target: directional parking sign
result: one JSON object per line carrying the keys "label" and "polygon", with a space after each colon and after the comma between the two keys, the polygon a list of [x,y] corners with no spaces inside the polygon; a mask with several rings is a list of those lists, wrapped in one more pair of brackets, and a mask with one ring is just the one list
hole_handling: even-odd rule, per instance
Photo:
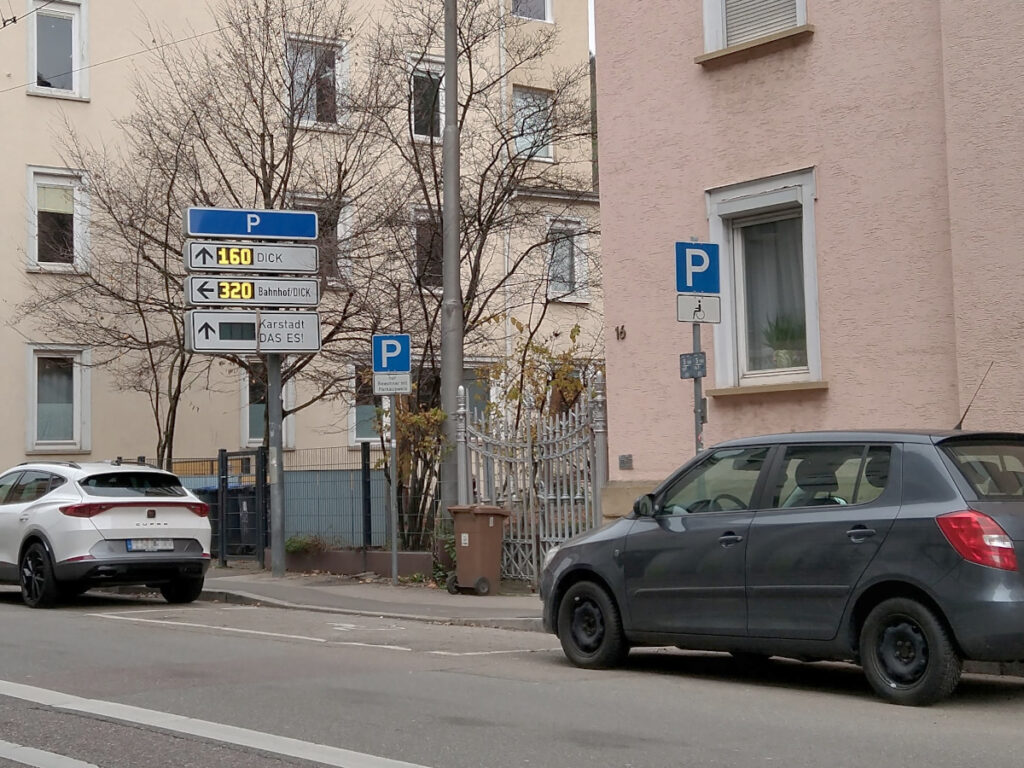
{"label": "directional parking sign", "polygon": [[374,335],[372,339],[372,351],[374,395],[411,394],[411,337],[407,334],[392,334],[390,335]]}
{"label": "directional parking sign", "polygon": [[240,310],[191,310],[186,313],[185,341],[188,351],[198,353],[227,354],[288,353],[309,353],[321,351],[320,317],[317,312]]}
{"label": "directional parking sign", "polygon": [[265,240],[316,240],[318,232],[318,220],[316,212],[291,210],[201,208],[187,208],[185,219],[185,236],[190,237],[235,237]]}
{"label": "directional parking sign", "polygon": [[185,279],[185,296],[189,304],[199,306],[298,307],[316,307],[319,302],[319,281],[314,278],[265,278],[237,275],[223,276],[192,276]]}
{"label": "directional parking sign", "polygon": [[720,294],[719,245],[708,243],[678,242],[675,245],[676,267],[676,293]]}
{"label": "directional parking sign", "polygon": [[185,266],[188,271],[270,273],[274,274],[287,273],[314,274],[319,270],[318,247],[310,245],[284,245],[272,243],[209,241],[188,240],[184,249]]}

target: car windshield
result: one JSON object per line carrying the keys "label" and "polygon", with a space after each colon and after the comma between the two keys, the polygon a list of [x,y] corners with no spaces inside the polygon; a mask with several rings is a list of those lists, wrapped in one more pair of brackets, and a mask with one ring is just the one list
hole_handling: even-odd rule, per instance
{"label": "car windshield", "polygon": [[135,497],[184,496],[185,492],[178,478],[173,475],[151,472],[112,472],[87,476],[79,482],[85,493],[97,496]]}
{"label": "car windshield", "polygon": [[1024,498],[1024,442],[1020,443],[1005,441],[980,441],[976,442],[960,442],[950,445],[942,445],[943,450],[951,457],[963,476],[980,498],[1004,498],[1009,497]]}

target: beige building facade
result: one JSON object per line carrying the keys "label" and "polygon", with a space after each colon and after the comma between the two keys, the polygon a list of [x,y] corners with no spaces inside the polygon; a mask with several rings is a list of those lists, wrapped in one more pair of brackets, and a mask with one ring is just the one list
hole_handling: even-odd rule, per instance
{"label": "beige building facade", "polygon": [[[158,63],[155,49],[213,39],[219,22],[206,2],[136,3],[118,0],[16,0],[17,20],[6,19],[0,33],[0,170],[0,309],[5,321],[0,337],[0,388],[7,401],[7,439],[0,443],[0,466],[31,459],[97,459],[154,455],[156,434],[151,393],[129,389],[82,339],[40,331],[46,324],[20,314],[25,300],[42,281],[71,281],[97,261],[133,259],[130,249],[115,249],[109,228],[96,222],[88,178],[68,163],[70,138],[93,149],[119,146],[119,122],[137,114],[133,81],[145,81]],[[588,66],[588,8],[585,0],[510,0],[505,7],[508,29],[487,55],[495,64],[503,104],[493,112],[514,137],[510,152],[536,167],[564,169],[587,183],[569,194],[526,183],[514,199],[520,208],[536,207],[536,220],[514,226],[484,246],[483,275],[463,273],[464,290],[473,279],[498,287],[513,265],[523,264],[507,288],[496,288],[487,330],[467,341],[467,369],[501,360],[515,344],[513,319],[542,324],[541,336],[555,339],[578,322],[599,356],[602,339],[597,195],[590,186],[591,152],[589,138],[546,140],[560,71]],[[280,55],[294,65],[290,87],[307,89],[297,127],[309,148],[343,133],[342,100],[348,82],[365,71],[359,34],[392,10],[385,1],[351,4],[349,39],[331,40],[285,34]],[[189,384],[178,412],[174,456],[206,456],[263,443],[263,388],[238,366],[222,359]],[[349,447],[357,452],[361,441],[373,441],[372,412],[378,404],[357,376],[369,361],[371,332],[394,332],[400,328],[356,320],[347,344],[322,363],[340,380],[333,397],[296,412],[285,421],[285,448]],[[407,100],[397,119],[418,152],[436,142],[440,160],[439,103],[423,105],[424,95],[438,96],[443,40],[427,43],[428,56],[408,50],[398,65],[409,68]],[[353,287],[359,275],[341,242],[352,235],[361,212],[356,201],[328,224],[333,260],[323,279],[323,303],[332,313],[359,290],[370,309],[376,306],[367,285]],[[374,252],[399,252],[415,269],[395,283],[434,280],[439,233],[419,227],[414,214],[405,241],[374,245]],[[526,71],[507,72],[500,69],[530,35],[553,35],[547,54]],[[462,140],[465,153],[488,138],[489,114],[470,115]],[[302,403],[320,384],[299,376],[285,387],[285,407]],[[382,177],[402,163],[394,152],[380,155],[375,171]],[[287,199],[297,207],[311,207],[298,191]],[[413,338],[420,352],[431,346],[427,338]],[[204,202],[232,208],[225,199]],[[110,328],[122,321],[111,311]]]}
{"label": "beige building facade", "polygon": [[968,429],[1023,430],[1024,406],[1020,244],[1024,238],[1024,130],[1017,115],[1024,90],[1018,40],[1024,31],[1024,6],[1013,0],[990,2],[983,13],[965,0],[685,0],[636,4],[597,3],[596,24],[608,379],[610,464],[618,511],[694,454],[693,382],[680,379],[679,354],[692,351],[691,323],[676,320],[675,243],[716,243],[720,250],[722,322],[702,325],[702,346],[708,352],[706,445],[741,435],[833,428],[953,428],[977,393],[963,426]]}

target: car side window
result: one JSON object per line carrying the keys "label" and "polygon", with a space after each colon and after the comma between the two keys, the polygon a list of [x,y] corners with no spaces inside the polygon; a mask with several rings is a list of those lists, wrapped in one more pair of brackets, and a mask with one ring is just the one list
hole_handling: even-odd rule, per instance
{"label": "car side window", "polygon": [[892,450],[890,446],[857,444],[841,445],[793,445],[786,448],[779,473],[775,479],[772,501],[772,508],[810,507],[869,503],[878,498],[888,484]]}
{"label": "car side window", "polygon": [[714,452],[698,465],[677,479],[663,494],[659,508],[659,514],[679,514],[750,509],[757,480],[768,454],[768,447],[722,449]]}
{"label": "car side window", "polygon": [[37,500],[49,492],[52,474],[45,472],[28,470],[23,473],[11,491],[8,503],[25,503]]}
{"label": "car side window", "polygon": [[0,504],[4,504],[15,503],[9,498],[10,492],[18,478],[22,474],[21,471],[14,471],[0,477]]}

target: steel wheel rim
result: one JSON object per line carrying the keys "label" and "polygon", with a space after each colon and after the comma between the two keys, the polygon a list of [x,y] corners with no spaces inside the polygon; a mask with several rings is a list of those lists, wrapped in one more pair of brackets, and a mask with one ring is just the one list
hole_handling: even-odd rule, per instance
{"label": "steel wheel rim", "polygon": [[22,587],[29,602],[34,602],[38,601],[43,591],[45,580],[44,564],[40,553],[35,550],[29,550],[23,559],[22,568]]}
{"label": "steel wheel rim", "polygon": [[909,687],[919,682],[927,670],[929,658],[928,644],[923,631],[917,623],[908,617],[894,617],[882,627],[876,653],[881,670],[892,687]]}
{"label": "steel wheel rim", "polygon": [[592,653],[600,647],[605,635],[604,616],[599,606],[591,599],[579,599],[573,609],[571,627],[571,633],[576,646],[581,650],[588,653]]}

